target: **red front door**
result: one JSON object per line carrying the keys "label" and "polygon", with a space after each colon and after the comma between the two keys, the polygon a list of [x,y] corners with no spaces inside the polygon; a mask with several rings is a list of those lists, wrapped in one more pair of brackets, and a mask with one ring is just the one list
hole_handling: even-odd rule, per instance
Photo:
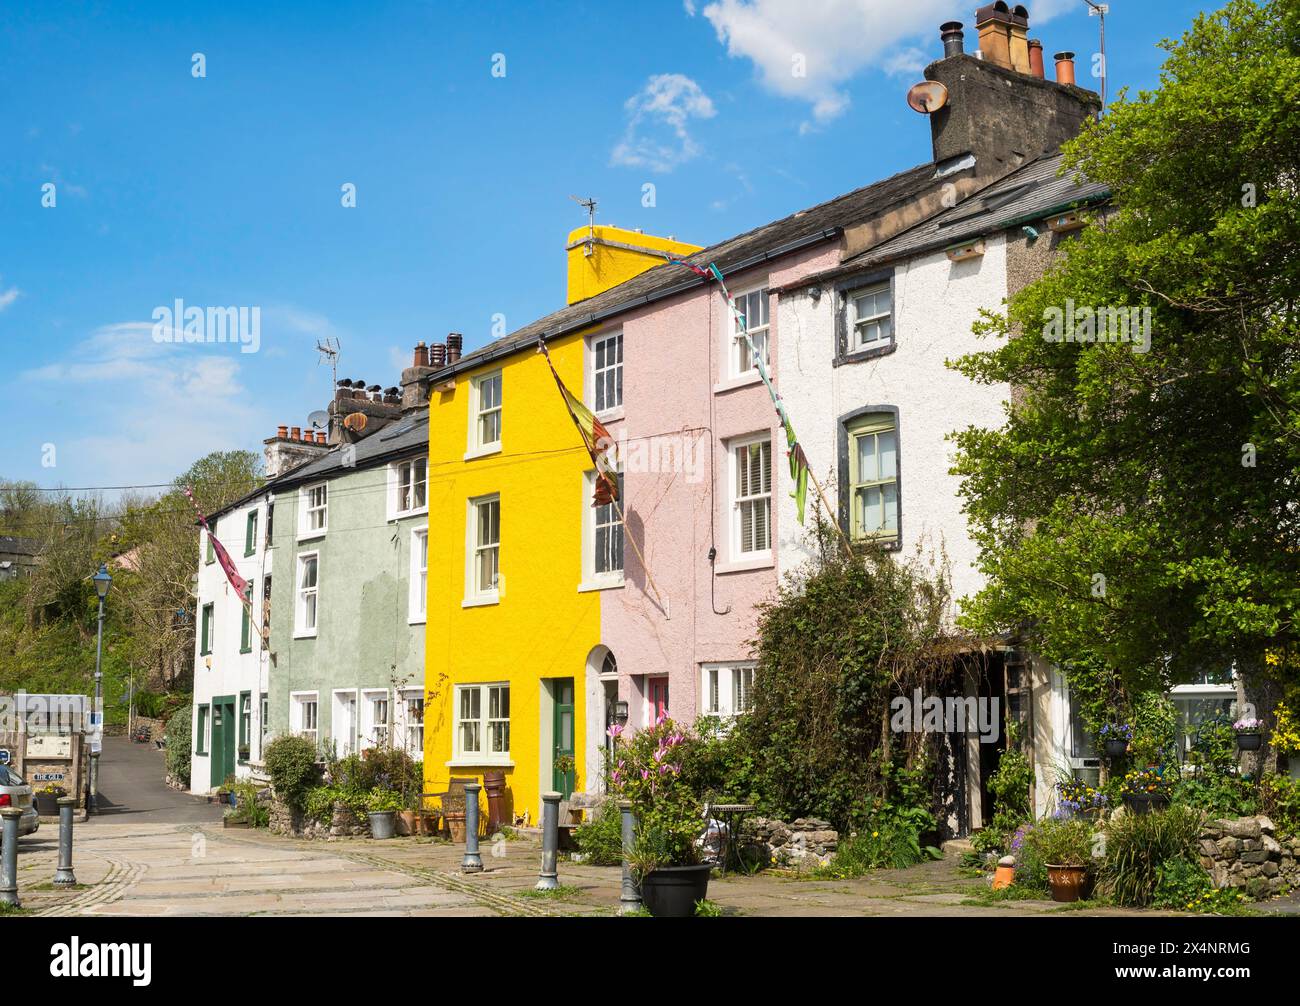
{"label": "red front door", "polygon": [[649,688],[651,724],[656,723],[668,717],[669,701],[669,680],[667,676],[651,677],[648,682]]}

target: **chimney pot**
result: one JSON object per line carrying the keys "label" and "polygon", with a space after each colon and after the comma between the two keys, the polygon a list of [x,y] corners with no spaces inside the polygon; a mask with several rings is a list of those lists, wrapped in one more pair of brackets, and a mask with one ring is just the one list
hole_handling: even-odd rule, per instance
{"label": "chimney pot", "polygon": [[447,348],[445,344],[435,343],[430,346],[430,366],[436,369],[440,369],[446,365],[447,359]]}
{"label": "chimney pot", "polygon": [[961,55],[964,51],[964,35],[962,22],[956,21],[950,21],[939,26],[944,50],[944,59],[956,55]]}
{"label": "chimney pot", "polygon": [[460,359],[463,342],[463,336],[459,333],[450,333],[447,338],[446,348],[447,352],[447,364],[453,364]]}
{"label": "chimney pot", "polygon": [[1032,75],[1040,79],[1045,79],[1045,73],[1041,40],[1035,39],[1028,40],[1030,66]]}
{"label": "chimney pot", "polygon": [[414,350],[413,366],[418,367],[427,367],[429,364],[429,350],[425,342],[421,340],[416,346]]}
{"label": "chimney pot", "polygon": [[325,431],[315,431],[315,444],[322,445],[326,444],[327,440]]}
{"label": "chimney pot", "polygon": [[1075,70],[1074,61],[1075,53],[1069,51],[1055,53],[1054,58],[1056,65],[1056,79],[1058,84],[1075,86]]}
{"label": "chimney pot", "polygon": [[301,427],[290,427],[290,439],[296,440],[300,439],[301,431]]}
{"label": "chimney pot", "polygon": [[288,427],[285,425],[278,425],[276,435],[277,439],[286,439],[288,434]]}

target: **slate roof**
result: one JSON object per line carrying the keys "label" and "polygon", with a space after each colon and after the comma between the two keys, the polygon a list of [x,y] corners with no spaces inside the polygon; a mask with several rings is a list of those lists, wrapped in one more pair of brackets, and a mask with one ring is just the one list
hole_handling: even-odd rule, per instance
{"label": "slate roof", "polygon": [[343,473],[371,468],[410,454],[427,453],[429,429],[429,410],[425,408],[407,412],[380,430],[356,442],[352,465],[344,466],[341,446],[335,446],[319,457],[289,470],[206,516],[211,521],[267,493],[337,476]]}
{"label": "slate roof", "polygon": [[847,260],[835,269],[822,274],[821,278],[915,256],[1000,231],[1016,224],[1039,220],[1069,207],[1096,203],[1109,198],[1110,191],[1104,184],[1088,181],[1074,172],[1058,177],[1063,157],[1058,153],[1033,161],[971,197],[879,245]]}
{"label": "slate roof", "polygon": [[[714,261],[725,274],[817,243],[837,238],[844,226],[856,223],[916,194],[932,183],[937,165],[925,163],[718,243],[685,258],[700,266]],[[665,264],[650,269],[593,297],[552,313],[462,357],[458,362],[433,375],[433,383],[533,345],[541,334],[550,337],[590,326],[636,307],[690,290],[705,281],[681,266]]]}

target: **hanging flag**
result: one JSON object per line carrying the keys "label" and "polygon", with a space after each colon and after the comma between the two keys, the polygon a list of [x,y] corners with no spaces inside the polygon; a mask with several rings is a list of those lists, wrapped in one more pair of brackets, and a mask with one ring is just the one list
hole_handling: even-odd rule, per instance
{"label": "hanging flag", "polygon": [[244,603],[251,608],[251,600],[249,596],[249,584],[238,572],[233,561],[223,545],[211,530],[204,516],[193,497],[192,489],[187,486],[184,491],[186,496],[194,506],[200,523],[207,533],[216,558],[224,572],[230,584]]}
{"label": "hanging flag", "polygon": [[799,524],[804,524],[807,489],[810,472],[808,459],[797,437],[783,400],[772,385],[765,361],[750,337],[745,316],[740,312],[726,285],[723,275],[715,263],[710,262],[707,267],[701,267],[686,261],[669,257],[668,263],[684,266],[703,278],[712,278],[719,284],[738,331],[744,338],[752,361],[771,398],[782,424],[787,440],[787,451],[791,477],[795,487],[789,495],[796,501]]}
{"label": "hanging flag", "polygon": [[605,427],[589,408],[569,391],[557,373],[549,355],[544,339],[539,339],[539,351],[544,355],[571,417],[580,434],[597,472],[593,506],[607,505],[619,498],[617,471],[608,454],[613,441]]}

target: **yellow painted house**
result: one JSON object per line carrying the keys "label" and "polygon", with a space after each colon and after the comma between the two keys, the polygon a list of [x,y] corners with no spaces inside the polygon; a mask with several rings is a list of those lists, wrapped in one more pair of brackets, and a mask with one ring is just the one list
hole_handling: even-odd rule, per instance
{"label": "yellow painted house", "polygon": [[[426,792],[444,792],[451,778],[479,777],[494,769],[506,773],[512,815],[539,823],[542,792],[583,790],[584,669],[600,639],[600,592],[575,588],[582,580],[583,509],[577,503],[588,489],[590,461],[537,345],[537,334],[551,335],[554,315],[457,360],[431,377],[429,422],[426,682],[424,771]],[[687,255],[697,247],[607,226],[575,230],[568,244],[570,305],[663,262],[663,251]],[[577,395],[583,394],[587,325],[546,340],[561,380]],[[567,312],[581,319],[581,303]]]}

